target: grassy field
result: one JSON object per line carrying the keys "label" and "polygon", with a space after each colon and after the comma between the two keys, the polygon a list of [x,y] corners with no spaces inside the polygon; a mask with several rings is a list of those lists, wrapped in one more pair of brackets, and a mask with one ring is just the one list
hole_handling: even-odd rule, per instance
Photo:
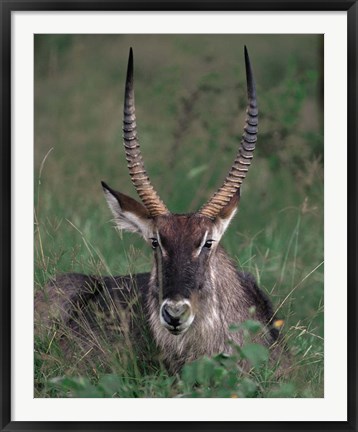
{"label": "grassy field", "polygon": [[[35,397],[78,396],[169,397],[178,396],[260,396],[323,397],[323,120],[322,81],[323,39],[318,36],[157,35],[35,35],[35,290],[42,289],[46,281],[55,274],[74,271],[89,274],[125,274],[150,270],[152,253],[140,238],[130,234],[117,235],[112,226],[100,183],[101,179],[124,193],[136,197],[127,172],[121,136],[124,82],[129,46],[134,48],[137,119],[143,155],[153,183],[170,210],[180,213],[197,210],[222,182],[236,154],[245,116],[246,94],[243,46],[247,45],[255,73],[260,111],[259,139],[253,165],[243,187],[239,212],[222,241],[223,245],[241,269],[253,273],[260,285],[269,295],[284,321],[284,332],[293,357],[293,372],[278,385],[265,371],[245,377],[239,383],[229,374],[236,366],[221,364],[218,359],[207,359],[186,368],[181,376],[171,377],[161,366],[138,368],[129,361],[124,365],[108,351],[97,365],[83,358],[69,364],[63,356],[52,329],[35,338]],[[232,378],[230,384],[215,375],[219,369]]]}

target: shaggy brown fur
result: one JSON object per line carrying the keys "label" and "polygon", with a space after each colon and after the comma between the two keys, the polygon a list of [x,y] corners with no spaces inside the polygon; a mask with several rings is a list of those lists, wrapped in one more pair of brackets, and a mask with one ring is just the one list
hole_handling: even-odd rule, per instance
{"label": "shaggy brown fur", "polygon": [[[58,276],[47,284],[43,291],[38,292],[35,299],[35,312],[37,333],[49,328],[56,322],[59,327],[59,334],[64,351],[70,356],[72,349],[79,350],[83,353],[91,349],[100,354],[106,347],[102,347],[97,333],[105,333],[108,341],[115,340],[121,334],[130,338],[130,343],[135,344],[138,352],[146,352],[144,332],[149,330],[158,348],[158,354],[172,373],[178,372],[184,364],[205,355],[212,355],[223,352],[230,353],[232,348],[228,340],[242,345],[242,334],[238,332],[233,333],[228,330],[231,323],[239,323],[249,318],[256,319],[264,324],[267,330],[260,341],[267,346],[273,346],[273,357],[278,358],[282,351],[282,347],[278,340],[278,332],[272,325],[274,319],[272,307],[268,299],[258,287],[251,275],[239,272],[222,248],[218,247],[217,252],[210,261],[210,268],[200,289],[192,293],[191,299],[196,315],[193,323],[183,335],[173,335],[161,325],[159,318],[159,287],[157,283],[157,269],[155,265],[151,273],[139,274],[133,276],[103,277],[88,276],[80,274],[66,274]],[[99,310],[105,318],[96,323]],[[255,308],[254,317],[250,312],[251,307]],[[69,340],[76,340],[78,344],[68,343]],[[144,359],[149,362],[157,359]]]}

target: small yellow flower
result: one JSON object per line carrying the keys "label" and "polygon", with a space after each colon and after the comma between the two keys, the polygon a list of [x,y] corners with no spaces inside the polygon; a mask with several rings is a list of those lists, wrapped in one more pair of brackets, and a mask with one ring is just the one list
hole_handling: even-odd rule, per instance
{"label": "small yellow flower", "polygon": [[229,397],[232,398],[238,398],[238,395],[237,394],[233,394]]}
{"label": "small yellow flower", "polygon": [[276,329],[280,329],[284,324],[284,320],[280,319],[276,320],[273,323],[273,327]]}

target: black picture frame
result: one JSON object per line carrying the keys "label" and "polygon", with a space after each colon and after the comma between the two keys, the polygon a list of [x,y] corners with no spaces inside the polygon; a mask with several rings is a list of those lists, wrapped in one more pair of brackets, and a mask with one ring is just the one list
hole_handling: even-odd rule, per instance
{"label": "black picture frame", "polygon": [[[297,431],[322,430],[357,430],[357,322],[356,318],[357,304],[356,288],[357,284],[357,232],[356,228],[357,208],[357,122],[357,33],[358,11],[357,1],[345,0],[323,0],[307,1],[271,0],[185,1],[125,1],[115,0],[93,1],[89,0],[77,1],[26,1],[0,0],[1,26],[1,63],[2,77],[1,82],[2,108],[0,129],[1,133],[1,241],[1,259],[0,263],[1,285],[0,293],[1,315],[1,331],[0,348],[1,361],[0,396],[0,419],[1,431],[23,431],[48,430],[67,431],[82,430],[86,431],[167,430],[185,431],[200,430],[222,431],[237,430],[245,431],[264,430],[293,430]],[[348,23],[348,120],[348,285],[348,410],[346,422],[209,422],[16,422],[11,420],[11,260],[11,76],[11,13],[17,11],[39,11],[37,10],[60,11],[107,11],[111,10],[152,11],[223,11],[227,10],[240,11],[248,10],[259,11],[347,11]]]}

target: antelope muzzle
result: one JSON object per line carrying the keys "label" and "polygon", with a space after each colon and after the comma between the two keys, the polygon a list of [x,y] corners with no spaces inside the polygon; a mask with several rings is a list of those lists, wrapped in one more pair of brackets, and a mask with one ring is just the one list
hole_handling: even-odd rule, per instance
{"label": "antelope muzzle", "polygon": [[163,301],[160,310],[160,320],[163,326],[174,335],[178,335],[183,333],[189,328],[192,323],[194,319],[194,315],[192,307],[190,301],[186,299],[178,300],[173,300],[167,299]]}

